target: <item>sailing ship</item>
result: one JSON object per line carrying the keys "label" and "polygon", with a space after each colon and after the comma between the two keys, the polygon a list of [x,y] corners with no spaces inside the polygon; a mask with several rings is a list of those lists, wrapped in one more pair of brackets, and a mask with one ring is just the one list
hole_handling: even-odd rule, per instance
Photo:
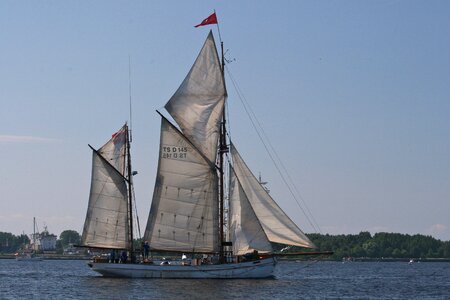
{"label": "sailing ship", "polygon": [[[133,194],[129,128],[126,124],[104,145],[97,150],[93,149],[92,179],[88,209],[82,236],[82,247],[111,249],[115,251],[127,251],[129,259],[124,263],[107,263],[108,260],[95,259],[88,264],[93,270],[105,276],[151,278],[266,278],[274,276],[274,269],[277,262],[272,243],[311,248],[316,247],[278,205],[244,162],[236,147],[226,136],[225,103],[227,96],[224,74],[223,43],[222,47],[222,60],[220,60],[212,32],[210,32],[195,62],[181,85],[166,104],[165,109],[176,124],[158,112],[161,118],[159,161],[151,206],[143,240],[149,243],[151,252],[176,253],[183,257],[183,262],[154,261],[138,258],[137,251],[133,247]],[[225,196],[225,178],[229,180],[228,202]],[[228,152],[231,158],[226,168],[224,155]],[[186,256],[192,259],[186,264]]]}
{"label": "sailing ship", "polygon": [[33,227],[32,244],[27,245],[20,251],[15,254],[15,257],[17,261],[42,261],[43,259],[42,257],[36,254],[37,247],[36,240],[36,221],[34,216],[33,221]]}

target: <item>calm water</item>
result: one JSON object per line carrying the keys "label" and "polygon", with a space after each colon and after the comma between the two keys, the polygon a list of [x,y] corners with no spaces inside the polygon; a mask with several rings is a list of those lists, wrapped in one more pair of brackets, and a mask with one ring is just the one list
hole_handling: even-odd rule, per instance
{"label": "calm water", "polygon": [[450,263],[420,263],[410,264],[403,262],[355,262],[351,263],[327,262],[308,263],[304,262],[280,262],[277,267],[277,279],[273,280],[170,280],[148,279],[126,279],[102,278],[88,268],[85,261],[61,261],[21,262],[13,260],[0,260],[0,299],[203,299],[371,299],[450,299]]}

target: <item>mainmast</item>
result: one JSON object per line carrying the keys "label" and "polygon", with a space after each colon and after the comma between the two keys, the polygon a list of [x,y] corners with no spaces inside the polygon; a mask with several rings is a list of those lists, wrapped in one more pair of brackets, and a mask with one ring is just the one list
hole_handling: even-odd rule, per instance
{"label": "mainmast", "polygon": [[[226,124],[225,109],[226,105],[224,104],[222,115],[222,120],[220,129],[219,148],[219,196],[219,209],[220,213],[219,220],[220,233],[219,231],[220,245],[220,260],[223,264],[224,260],[224,245],[225,243],[224,228],[224,178],[225,174],[224,169],[224,154],[228,152],[228,149],[226,139]],[[225,65],[224,52],[223,41],[221,41],[221,68],[223,80],[225,86],[224,69]],[[226,87],[225,92],[226,94]]]}
{"label": "mainmast", "polygon": [[128,248],[130,255],[131,262],[135,262],[135,257],[133,243],[133,215],[132,210],[133,212],[133,206],[132,204],[133,200],[132,195],[133,197],[132,184],[132,169],[131,165],[130,142],[130,133],[126,125],[126,151],[127,167],[128,189],[128,211],[129,233],[129,243]]}

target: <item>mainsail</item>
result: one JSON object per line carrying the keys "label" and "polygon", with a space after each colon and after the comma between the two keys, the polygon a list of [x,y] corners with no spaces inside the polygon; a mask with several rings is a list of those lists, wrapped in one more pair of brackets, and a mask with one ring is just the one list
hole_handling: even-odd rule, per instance
{"label": "mainsail", "polygon": [[219,59],[212,32],[210,32],[194,64],[186,77],[178,89],[165,106],[166,109],[180,127],[184,135],[212,162],[214,162],[217,154],[217,143],[219,135],[219,128],[226,96],[226,91],[221,69],[221,65]]}
{"label": "mainsail", "polygon": [[152,204],[146,229],[144,239],[149,241],[152,249],[193,252],[219,252],[219,224],[218,177],[215,164],[216,160],[220,126],[226,94],[220,63],[212,32],[210,32],[194,64],[186,77],[178,89],[164,107],[180,127],[181,131],[177,130],[166,118],[162,117],[159,163]]}
{"label": "mainsail", "polygon": [[152,203],[144,239],[149,241],[152,249],[192,252],[214,252],[218,250],[218,224],[217,177],[215,166],[197,150],[195,146],[188,141],[186,137],[164,118],[162,118],[159,163]]}
{"label": "mainsail", "polygon": [[[276,203],[252,173],[245,163],[233,144],[231,142],[230,149],[233,162],[233,175],[237,178],[238,184],[229,185],[235,189],[239,189],[239,192],[231,191],[229,195],[239,194],[241,199],[240,203],[241,207],[241,214],[231,213],[231,224],[241,224],[233,229],[237,232],[231,233],[237,237],[246,237],[238,239],[237,244],[239,247],[238,252],[244,249],[245,240],[249,240],[247,247],[260,250],[254,245],[256,238],[249,239],[250,236],[254,236],[257,231],[255,231],[255,217],[264,231],[265,235],[270,242],[274,242],[289,245],[299,246],[309,248],[315,248],[315,246],[297,226],[283,211]],[[233,198],[230,202],[232,212],[237,211],[234,207],[235,201]],[[260,244],[264,237],[259,233],[257,240]],[[252,210],[255,216],[253,216],[248,210]],[[243,209],[247,210],[242,214]]]}
{"label": "mainsail", "polygon": [[88,208],[81,241],[82,246],[105,248],[126,249],[129,245],[128,198],[127,191],[127,184],[124,176],[126,162],[125,157],[127,133],[128,128],[126,124],[103,146],[97,150],[93,150],[91,186]]}

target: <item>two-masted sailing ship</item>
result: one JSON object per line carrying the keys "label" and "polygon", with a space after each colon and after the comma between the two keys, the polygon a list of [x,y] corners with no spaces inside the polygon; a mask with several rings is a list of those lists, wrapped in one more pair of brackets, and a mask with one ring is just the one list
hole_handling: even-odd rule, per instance
{"label": "two-masted sailing ship", "polygon": [[[151,206],[143,240],[148,242],[152,252],[177,253],[184,258],[190,258],[188,263],[184,260],[179,262],[153,261],[141,258],[141,249],[133,249],[133,196],[129,130],[126,124],[102,148],[93,151],[92,179],[88,209],[82,237],[82,246],[127,251],[128,259],[123,263],[109,263],[96,260],[89,263],[93,270],[105,276],[153,278],[262,278],[273,277],[277,261],[271,243],[276,243],[311,248],[315,246],[277,204],[247,166],[233,143],[227,139],[225,121],[225,104],[227,93],[224,77],[224,58],[220,60],[212,32],[210,32],[194,64],[176,92],[165,105],[165,109],[177,124],[172,123],[161,114],[161,126],[158,168]],[[224,158],[227,153],[230,158],[228,168]],[[229,186],[229,192],[225,192],[224,186]]]}

